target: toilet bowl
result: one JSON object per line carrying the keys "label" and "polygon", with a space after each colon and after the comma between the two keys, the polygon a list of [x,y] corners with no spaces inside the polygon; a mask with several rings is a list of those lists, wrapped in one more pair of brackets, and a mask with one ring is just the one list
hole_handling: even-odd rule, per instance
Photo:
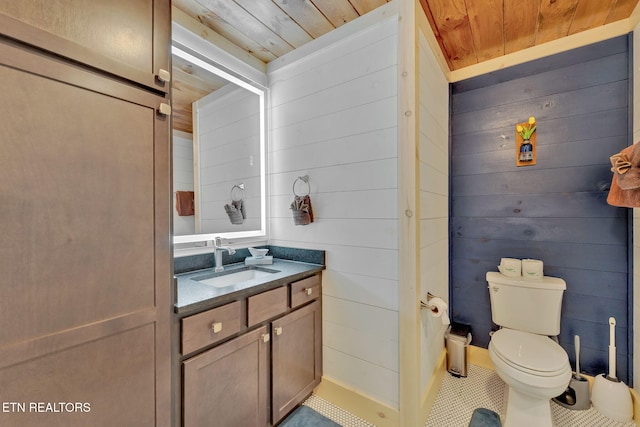
{"label": "toilet bowl", "polygon": [[561,346],[546,336],[510,329],[504,328],[494,332],[489,345],[489,354],[498,375],[506,384],[508,391],[506,397],[504,416],[504,427],[532,426],[541,427],[552,427],[552,422],[550,399],[561,394],[569,384],[572,373],[567,354]]}

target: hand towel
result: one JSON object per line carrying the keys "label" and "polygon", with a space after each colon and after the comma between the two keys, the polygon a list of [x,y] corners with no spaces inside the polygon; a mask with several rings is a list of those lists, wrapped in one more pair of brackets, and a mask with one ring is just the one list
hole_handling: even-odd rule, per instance
{"label": "hand towel", "polygon": [[232,201],[232,205],[233,203],[236,207],[236,208],[240,210],[243,220],[246,219],[246,214],[244,202],[242,199],[237,201]]}
{"label": "hand towel", "polygon": [[619,153],[610,158],[613,175],[611,185],[607,199],[607,203],[613,206],[634,208],[632,207],[640,207],[640,152],[638,143],[624,149]]}
{"label": "hand towel", "polygon": [[628,147],[627,147],[617,154],[610,157],[610,161],[612,165],[612,171],[617,178],[618,184],[622,190],[628,190],[640,188],[640,144],[634,144]]}
{"label": "hand towel", "polygon": [[194,191],[176,191],[176,209],[179,216],[189,216],[194,215],[195,211],[194,202]]}
{"label": "hand towel", "polygon": [[313,222],[314,220],[312,207],[309,195],[303,196],[295,196],[294,201],[291,203],[290,208],[292,211],[293,216],[295,225],[307,225]]}
{"label": "hand towel", "polygon": [[232,224],[243,224],[244,220],[246,217],[246,212],[244,206],[243,200],[234,200],[229,204],[225,204],[224,208],[228,215]]}

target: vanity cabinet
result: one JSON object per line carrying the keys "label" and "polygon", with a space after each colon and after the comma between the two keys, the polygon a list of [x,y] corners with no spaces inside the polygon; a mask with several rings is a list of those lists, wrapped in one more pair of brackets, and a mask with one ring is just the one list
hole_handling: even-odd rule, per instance
{"label": "vanity cabinet", "polygon": [[17,39],[44,50],[140,84],[157,91],[168,93],[170,85],[170,56],[169,46],[171,22],[170,2],[166,0],[59,0],[55,1],[41,0],[0,0],[0,34]]}
{"label": "vanity cabinet", "polygon": [[[182,334],[182,426],[187,427],[201,427],[215,424],[227,427],[262,427],[276,424],[307,397],[320,382],[322,373],[322,345],[320,285],[322,275],[316,274],[311,277],[259,293],[248,295],[241,299],[181,319]],[[242,323],[237,325],[237,313],[241,313]],[[298,294],[304,295],[304,302],[297,299]]]}

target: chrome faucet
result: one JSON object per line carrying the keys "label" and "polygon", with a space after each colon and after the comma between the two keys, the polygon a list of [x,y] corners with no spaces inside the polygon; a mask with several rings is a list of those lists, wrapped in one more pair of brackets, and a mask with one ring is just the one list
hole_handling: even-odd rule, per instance
{"label": "chrome faucet", "polygon": [[228,251],[229,255],[235,254],[235,249],[229,246],[223,246],[222,239],[221,237],[216,237],[214,241],[214,250],[215,256],[214,271],[217,272],[223,271],[224,269],[222,261],[222,253],[224,250]]}

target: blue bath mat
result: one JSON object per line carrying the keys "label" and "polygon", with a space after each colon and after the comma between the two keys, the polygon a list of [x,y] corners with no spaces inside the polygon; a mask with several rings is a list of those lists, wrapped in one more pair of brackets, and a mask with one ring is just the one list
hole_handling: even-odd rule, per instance
{"label": "blue bath mat", "polygon": [[498,414],[491,410],[483,408],[478,408],[474,410],[469,426],[470,427],[501,427],[501,422]]}
{"label": "blue bath mat", "polygon": [[325,417],[309,407],[304,405],[302,405],[293,411],[278,427],[340,427],[340,425]]}

